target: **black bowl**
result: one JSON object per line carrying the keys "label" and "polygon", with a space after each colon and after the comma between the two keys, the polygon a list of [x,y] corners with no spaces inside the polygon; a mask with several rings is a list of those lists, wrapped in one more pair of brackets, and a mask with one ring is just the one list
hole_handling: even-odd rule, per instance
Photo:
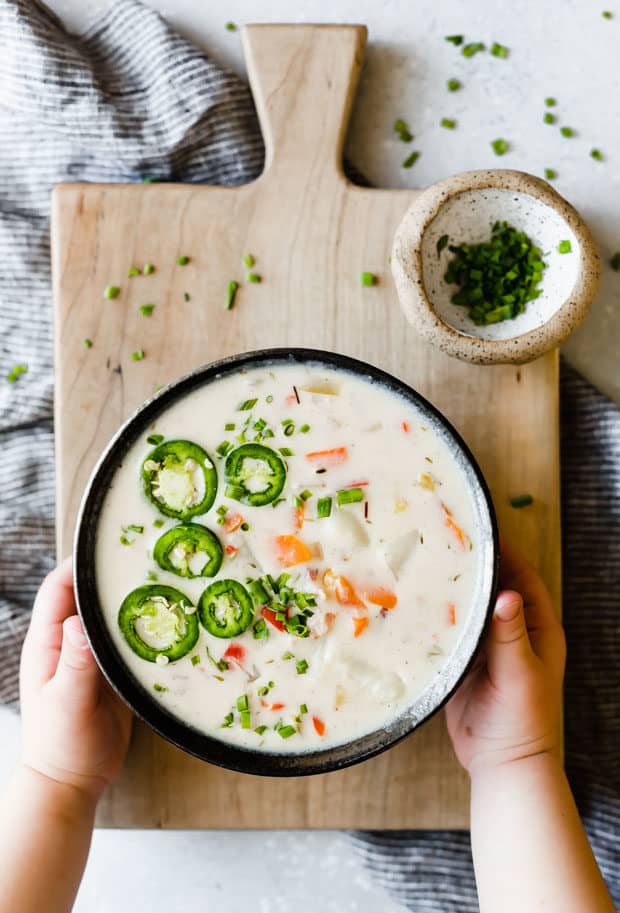
{"label": "black bowl", "polygon": [[[482,474],[471,453],[457,432],[433,406],[410,387],[382,370],[340,354],[308,349],[278,349],[274,348],[232,356],[202,367],[164,388],[127,420],[105,450],[90,479],[79,512],[74,547],[74,572],[77,606],[88,640],[99,665],[108,681],[133,712],[163,737],[190,754],[223,767],[246,773],[275,776],[297,776],[334,771],[370,758],[400,741],[441,708],[459,685],[473,661],[492,611],[497,588],[499,557],[497,526],[491,497]],[[234,746],[200,732],[165,710],[133,676],[121,658],[106,626],[100,606],[95,575],[95,544],[99,517],[110,482],[129,449],[147,430],[163,411],[184,396],[224,375],[257,365],[311,363],[347,371],[375,382],[410,401],[425,417],[428,424],[448,444],[472,490],[478,528],[480,569],[478,587],[471,616],[454,653],[420,697],[402,714],[381,728],[353,741],[322,750],[293,754],[266,753]]]}

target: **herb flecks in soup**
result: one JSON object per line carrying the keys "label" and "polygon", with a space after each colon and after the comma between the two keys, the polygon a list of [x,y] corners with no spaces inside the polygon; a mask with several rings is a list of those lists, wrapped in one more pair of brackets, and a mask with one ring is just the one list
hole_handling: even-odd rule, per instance
{"label": "herb flecks in soup", "polygon": [[[135,677],[168,710],[192,726],[222,740],[263,751],[301,752],[346,742],[382,727],[405,710],[428,688],[457,645],[475,598],[477,575],[473,496],[445,441],[429,428],[413,404],[378,384],[349,373],[312,365],[259,368],[218,378],[164,411],[149,434],[131,448],[106,496],[97,536],[97,579],[103,612],[117,648]],[[118,528],[143,530],[127,549],[119,540]]]}

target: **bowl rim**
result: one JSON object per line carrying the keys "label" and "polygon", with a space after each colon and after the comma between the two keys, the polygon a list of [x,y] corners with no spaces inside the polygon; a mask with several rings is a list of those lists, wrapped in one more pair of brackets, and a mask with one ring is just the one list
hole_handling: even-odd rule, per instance
{"label": "bowl rim", "polygon": [[[523,363],[537,358],[558,345],[571,334],[586,317],[598,289],[600,278],[600,259],[589,228],[574,207],[543,179],[529,173],[510,169],[486,169],[459,173],[433,184],[418,195],[407,210],[395,234],[391,258],[391,266],[400,303],[407,319],[423,337],[449,355],[478,364]],[[557,212],[579,241],[579,267],[574,285],[566,299],[558,305],[549,319],[537,327],[504,339],[489,339],[464,333],[446,322],[438,315],[426,291],[424,280],[422,245],[426,230],[445,204],[464,193],[491,189],[504,190],[528,196]]]}
{"label": "bowl rim", "polygon": [[[107,682],[136,716],[162,738],[196,758],[236,772],[267,776],[303,776],[337,771],[369,759],[396,745],[442,709],[466,676],[476,656],[489,624],[498,587],[499,571],[499,539],[496,515],[488,485],[471,451],[458,432],[436,407],[404,381],[369,363],[336,352],[300,347],[274,347],[231,355],[200,366],[169,383],[134,411],[122,424],[102,453],[91,473],[79,507],[73,543],[73,577],[77,608],[90,647]],[[113,475],[123,457],[156,416],[198,388],[224,375],[269,362],[319,364],[374,381],[401,395],[437,423],[461,454],[477,485],[489,526],[491,549],[491,567],[488,585],[488,598],[479,632],[469,657],[458,677],[439,702],[400,732],[369,746],[364,744],[403,718],[402,714],[378,729],[348,742],[318,750],[295,753],[263,752],[231,744],[202,733],[163,708],[132,675],[113,642],[100,609],[93,556],[94,542],[102,502],[108,489],[102,489],[106,474]]]}

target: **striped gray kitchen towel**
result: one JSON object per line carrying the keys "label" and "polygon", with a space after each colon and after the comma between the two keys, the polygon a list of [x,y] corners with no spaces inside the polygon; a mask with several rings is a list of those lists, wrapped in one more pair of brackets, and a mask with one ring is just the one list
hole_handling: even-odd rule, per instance
{"label": "striped gray kitchen towel", "polygon": [[[146,175],[163,180],[232,184],[249,181],[261,171],[264,150],[249,91],[240,80],[211,63],[201,52],[171,31],[155,13],[134,0],[119,0],[84,38],[69,36],[51,14],[33,0],[0,0],[0,345],[4,375],[16,363],[29,367],[13,384],[0,377],[0,701],[16,702],[18,655],[34,593],[43,575],[54,563],[53,383],[49,261],[49,208],[51,187],[64,180],[135,181]],[[616,898],[620,902],[618,843],[620,779],[618,637],[620,542],[620,411],[567,368],[562,377],[565,615],[569,646],[566,726],[568,771],[598,858]],[[475,911],[477,906],[467,835],[442,832],[356,833],[353,843],[378,881],[414,913]]]}

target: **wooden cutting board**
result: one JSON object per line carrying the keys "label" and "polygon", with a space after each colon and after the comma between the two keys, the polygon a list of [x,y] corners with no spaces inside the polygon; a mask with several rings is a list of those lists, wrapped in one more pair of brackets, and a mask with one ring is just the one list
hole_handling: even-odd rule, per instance
{"label": "wooden cutting board", "polygon": [[[422,342],[401,315],[388,264],[394,230],[417,191],[364,189],[347,183],[341,167],[342,144],[365,48],[366,30],[360,26],[255,25],[244,28],[243,40],[251,83],[266,141],[267,158],[263,175],[251,185],[233,188],[163,184],[117,185],[67,184],[55,189],[53,205],[53,257],[56,360],[56,424],[59,557],[70,552],[78,502],[98,455],[121,423],[157,387],[196,366],[231,353],[279,344],[334,349],[371,362],[403,378],[433,401],[456,425],[478,458],[493,492],[503,533],[517,540],[543,573],[560,605],[560,552],[558,430],[558,360],[556,352],[524,367],[478,367],[452,360]],[[272,780],[227,772],[188,757],[138,724],[124,774],[101,803],[98,824],[106,826],[245,828],[462,828],[468,825],[468,784],[457,765],[440,715],[403,743],[379,757],[345,771],[304,779]],[[263,283],[241,285],[233,311],[224,310],[228,280],[245,278],[240,257],[252,251]],[[525,492],[535,495],[535,505],[522,511],[509,508],[508,497]],[[157,266],[152,276],[127,279],[128,267],[149,261]],[[122,287],[118,299],[105,302],[101,293],[109,283]],[[360,271],[377,273],[378,286],[361,287]],[[148,319],[137,308],[145,302],[157,305]],[[187,267],[175,264],[179,253],[192,257]],[[143,361],[133,361],[130,354],[141,348],[146,353]]]}

